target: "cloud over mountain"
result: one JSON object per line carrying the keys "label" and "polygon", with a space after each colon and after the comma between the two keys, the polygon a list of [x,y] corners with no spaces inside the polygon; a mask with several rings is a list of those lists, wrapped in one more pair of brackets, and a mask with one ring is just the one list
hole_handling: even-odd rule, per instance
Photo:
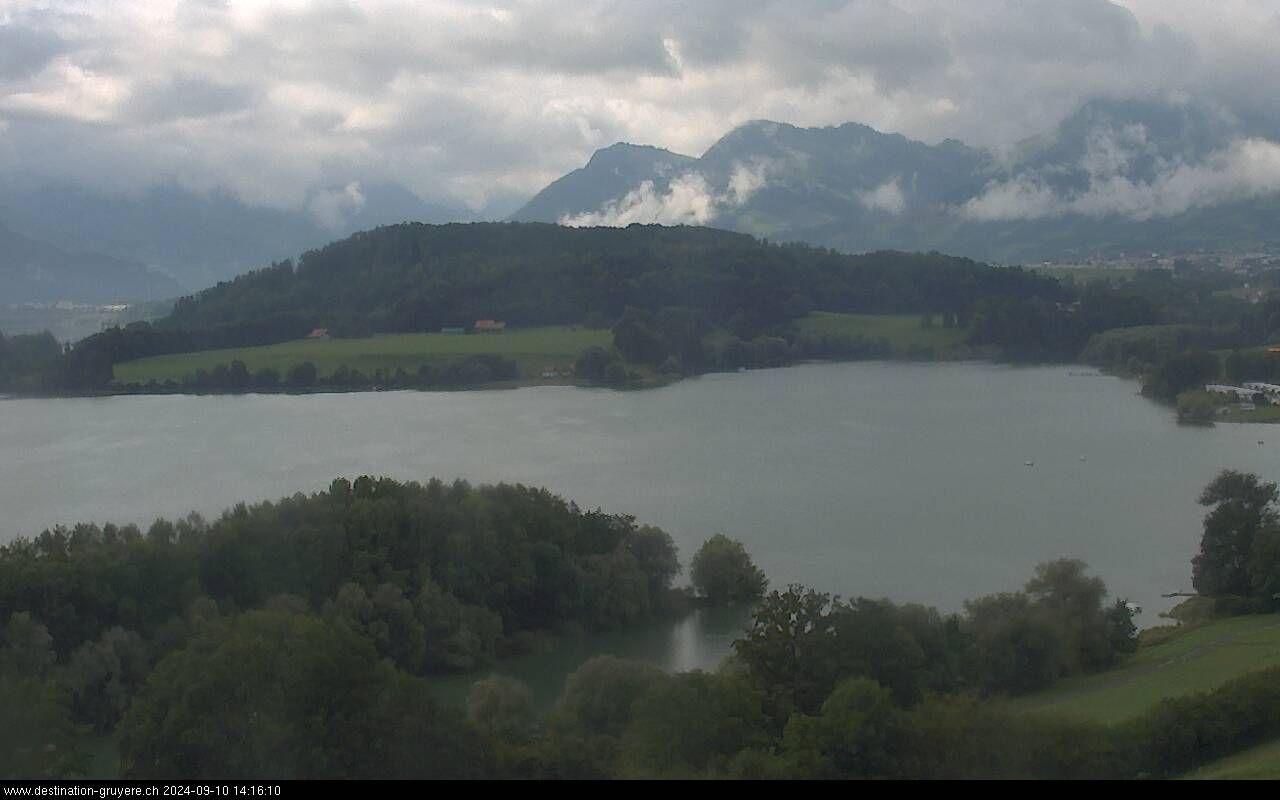
{"label": "cloud over mountain", "polygon": [[495,199],[530,193],[614,141],[642,141],[681,152],[703,152],[725,129],[762,117],[816,127],[854,120],[933,143],[947,136],[999,149],[1052,125],[1089,98],[1183,94],[1208,99],[1234,111],[1256,136],[1279,130],[1280,16],[1267,0],[1214,3],[1211,11],[1193,0],[972,0],[786,0],[618,3],[602,0],[497,1],[483,6],[461,0],[263,3],[240,0],[85,0],[32,3],[0,0],[0,175],[18,172],[82,184],[92,189],[135,192],[165,181],[198,191],[227,189],[243,202],[301,211],[317,188],[397,181],[427,199],[463,198],[475,209]]}
{"label": "cloud over mountain", "polygon": [[644,180],[620,199],[609,201],[597,211],[561,215],[557,220],[559,224],[575,227],[601,226],[620,227],[635,223],[673,225],[707,225],[713,223],[723,210],[742,206],[767,183],[767,163],[759,162],[751,166],[736,164],[723,191],[714,190],[704,175],[697,171],[685,172],[671,179],[664,190],[655,188],[654,180]]}

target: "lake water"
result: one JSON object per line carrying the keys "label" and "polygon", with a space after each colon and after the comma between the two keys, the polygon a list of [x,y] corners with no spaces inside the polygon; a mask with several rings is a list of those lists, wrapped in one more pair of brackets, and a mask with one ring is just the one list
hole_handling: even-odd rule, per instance
{"label": "lake water", "polygon": [[[1146,624],[1171,604],[1160,593],[1190,588],[1189,560],[1197,548],[1203,511],[1194,499],[1220,469],[1233,468],[1279,477],[1280,428],[1256,425],[1177,427],[1169,410],[1136,396],[1137,384],[1076,367],[1018,368],[988,364],[826,364],[708,376],[641,393],[557,387],[478,392],[136,397],[1,401],[0,409],[0,541],[81,520],[147,523],[157,515],[215,514],[233,502],[322,490],[335,477],[373,473],[408,479],[464,477],[475,482],[511,481],[549,487],[582,506],[633,514],[672,533],[686,562],[701,541],[720,530],[742,540],[776,587],[797,581],[841,595],[884,596],[958,610],[967,596],[1020,587],[1039,561],[1068,555],[1086,560],[1114,592],[1144,606]],[[601,651],[644,656],[671,669],[715,665],[746,617],[704,614],[625,637],[594,637],[555,657],[530,657],[511,669],[527,674],[562,673],[567,662]]]}

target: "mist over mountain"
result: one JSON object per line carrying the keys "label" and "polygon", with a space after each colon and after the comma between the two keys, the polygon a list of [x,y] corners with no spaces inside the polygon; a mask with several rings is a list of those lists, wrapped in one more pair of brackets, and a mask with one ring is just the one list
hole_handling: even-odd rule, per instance
{"label": "mist over mountain", "polygon": [[[0,183],[0,218],[16,233],[69,252],[94,252],[121,262],[132,262],[168,276],[171,296],[188,293],[274,261],[290,258],[356,231],[404,221],[445,222],[474,220],[476,215],[463,206],[426,201],[398,184],[351,182],[310,191],[302,209],[290,210],[249,205],[226,191],[198,192],[170,183],[157,185],[137,194],[110,194],[66,183],[43,182],[29,177]],[[87,300],[84,288],[68,286],[59,295],[54,277],[44,284],[53,299]],[[113,276],[103,272],[95,296],[119,296],[133,285],[115,286]]]}
{"label": "mist over mountain", "polygon": [[1052,129],[1003,153],[974,148],[950,139],[933,145],[852,123],[836,127],[802,128],[770,121],[753,121],[732,130],[697,159],[622,143],[597,152],[586,166],[547,186],[512,218],[574,225],[619,225],[655,222],[711,225],[781,240],[794,240],[856,252],[887,248],[941,251],[983,259],[1011,262],[1113,256],[1126,252],[1246,248],[1280,243],[1280,143],[1223,111],[1189,100],[1094,100]]}
{"label": "mist over mountain", "polygon": [[66,251],[47,243],[22,236],[0,225],[0,304],[53,303],[60,301],[99,304],[168,298],[182,293],[182,287],[169,277],[148,269],[141,264],[97,253]]}

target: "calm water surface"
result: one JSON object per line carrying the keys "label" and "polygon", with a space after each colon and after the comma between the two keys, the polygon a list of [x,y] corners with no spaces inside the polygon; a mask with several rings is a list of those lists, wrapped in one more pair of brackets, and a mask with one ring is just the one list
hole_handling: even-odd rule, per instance
{"label": "calm water surface", "polygon": [[[56,524],[87,520],[147,523],[157,515],[214,514],[233,502],[322,490],[337,475],[383,474],[402,479],[453,478],[546,485],[582,506],[629,513],[672,533],[686,562],[702,539],[719,530],[742,539],[776,586],[798,581],[842,595],[884,596],[958,610],[966,596],[1019,587],[1037,562],[1065,555],[1085,559],[1114,591],[1146,607],[1145,622],[1167,606],[1160,593],[1188,588],[1202,512],[1194,497],[1219,470],[1230,467],[1280,478],[1280,427],[1224,424],[1212,429],[1177,427],[1169,410],[1136,396],[1136,384],[1075,367],[1013,368],[996,364],[820,364],[706,377],[651,391],[629,393],[560,387],[452,393],[128,397],[0,401],[0,542]],[[644,656],[671,669],[715,665],[745,618],[703,613],[681,623],[622,637],[592,637],[567,654],[527,658],[517,673],[562,675],[567,662],[601,651]]]}

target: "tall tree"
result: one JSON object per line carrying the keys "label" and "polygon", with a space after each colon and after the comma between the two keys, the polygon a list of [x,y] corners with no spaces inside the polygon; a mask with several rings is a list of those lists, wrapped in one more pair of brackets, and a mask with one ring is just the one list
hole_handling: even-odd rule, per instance
{"label": "tall tree", "polygon": [[1280,521],[1275,506],[1278,494],[1276,483],[1261,481],[1258,476],[1225,469],[1206,488],[1199,499],[1200,504],[1211,509],[1205,517],[1200,551],[1193,559],[1193,585],[1199,593],[1212,597],[1232,596],[1249,597],[1255,593],[1251,573],[1255,571],[1253,561],[1255,543],[1265,532],[1275,528]]}

